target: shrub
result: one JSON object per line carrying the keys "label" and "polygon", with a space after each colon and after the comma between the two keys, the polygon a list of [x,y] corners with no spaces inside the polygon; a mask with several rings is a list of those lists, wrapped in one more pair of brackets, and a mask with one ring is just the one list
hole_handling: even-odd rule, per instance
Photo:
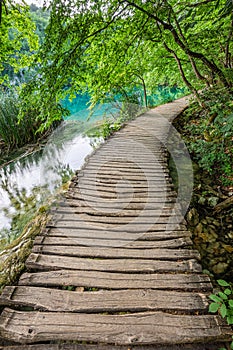
{"label": "shrub", "polygon": [[188,147],[194,158],[202,168],[212,174],[221,185],[231,185],[233,182],[233,168],[232,170],[233,154],[232,140],[233,134],[233,110],[232,91],[223,89],[219,90],[210,90],[203,92],[201,97],[204,102],[204,108],[201,108],[195,103],[188,111],[186,115],[190,120],[186,127],[186,131],[188,135],[187,141]]}
{"label": "shrub", "polygon": [[20,101],[17,94],[15,92],[13,93],[0,94],[0,139],[4,146],[9,151],[15,148],[19,148],[30,142],[35,142],[40,135],[35,135],[38,128],[38,125],[35,120],[36,112],[32,110],[19,122],[18,118],[19,112],[19,107]]}

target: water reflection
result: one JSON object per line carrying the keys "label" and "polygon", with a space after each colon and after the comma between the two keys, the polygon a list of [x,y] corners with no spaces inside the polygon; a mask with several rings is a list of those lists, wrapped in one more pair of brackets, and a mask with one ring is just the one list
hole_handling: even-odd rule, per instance
{"label": "water reflection", "polygon": [[85,157],[92,152],[93,148],[102,140],[90,138],[85,135],[86,130],[92,125],[85,123],[86,124],[76,121],[67,121],[53,133],[44,149],[28,156],[20,159],[4,167],[0,171],[0,239],[7,243],[14,239],[20,231],[30,219],[35,211],[54,191],[71,177],[75,170],[80,169],[84,162]]}

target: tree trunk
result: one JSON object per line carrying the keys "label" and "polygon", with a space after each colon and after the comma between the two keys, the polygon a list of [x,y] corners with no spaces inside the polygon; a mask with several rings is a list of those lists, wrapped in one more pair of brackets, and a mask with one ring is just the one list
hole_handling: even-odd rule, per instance
{"label": "tree trunk", "polygon": [[184,82],[189,89],[189,90],[193,92],[193,93],[197,99],[197,100],[201,107],[202,106],[203,106],[199,96],[198,92],[192,85],[188,80],[185,75],[181,62],[179,58],[175,52],[175,51],[168,47],[169,46],[165,43],[164,42],[164,46],[167,51],[172,54],[176,61],[181,75]]}
{"label": "tree trunk", "polygon": [[144,8],[136,4],[130,0],[126,0],[122,1],[124,2],[144,13],[150,18],[154,20],[157,23],[163,26],[164,30],[169,30],[172,35],[174,39],[174,40],[177,44],[183,51],[185,53],[189,56],[189,54],[192,58],[196,58],[202,61],[205,66],[209,68],[209,69],[215,77],[217,75],[225,87],[229,88],[230,86],[224,74],[220,68],[213,62],[211,61],[201,53],[191,50],[186,43],[183,42],[181,37],[171,23],[168,23],[158,17],[156,13],[152,13],[147,10]]}

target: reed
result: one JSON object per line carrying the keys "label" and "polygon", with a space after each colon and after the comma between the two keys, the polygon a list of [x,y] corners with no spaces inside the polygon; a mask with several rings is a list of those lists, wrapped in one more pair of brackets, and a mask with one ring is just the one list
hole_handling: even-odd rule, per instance
{"label": "reed", "polygon": [[8,151],[19,148],[29,143],[34,142],[38,139],[39,136],[36,132],[38,128],[38,125],[35,120],[35,115],[37,114],[31,111],[19,122],[18,116],[19,112],[20,100],[16,92],[9,92],[11,93],[0,94],[0,137],[1,145]]}

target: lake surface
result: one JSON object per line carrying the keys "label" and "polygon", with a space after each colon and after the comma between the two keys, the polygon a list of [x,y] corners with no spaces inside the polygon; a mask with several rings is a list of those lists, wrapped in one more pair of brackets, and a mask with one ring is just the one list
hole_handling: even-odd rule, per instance
{"label": "lake surface", "polygon": [[97,119],[93,117],[91,121],[85,123],[76,116],[64,122],[51,136],[47,144],[43,148],[32,154],[12,162],[0,169],[0,240],[4,239],[8,244],[16,237],[21,226],[31,218],[36,209],[50,197],[55,191],[59,187],[71,178],[75,171],[81,168],[84,162],[86,156],[90,154],[96,146],[102,142],[103,140],[86,136],[86,132],[96,124],[96,120],[101,120],[99,115]]}

